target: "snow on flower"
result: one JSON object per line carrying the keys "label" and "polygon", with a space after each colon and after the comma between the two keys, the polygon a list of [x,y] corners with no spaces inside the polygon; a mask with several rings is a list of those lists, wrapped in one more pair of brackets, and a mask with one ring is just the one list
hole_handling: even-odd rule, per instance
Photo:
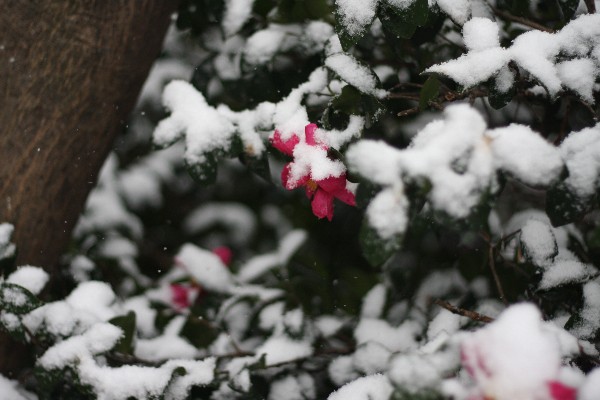
{"label": "snow on flower", "polygon": [[304,141],[296,134],[285,140],[279,131],[275,131],[270,143],[281,152],[295,159],[284,166],[282,173],[282,182],[286,189],[291,190],[304,186],[307,195],[311,200],[312,210],[315,216],[322,218],[326,217],[330,222],[333,217],[333,202],[334,197],[350,205],[355,206],[355,194],[347,188],[346,169],[342,162],[328,158],[328,146],[317,141],[315,137],[316,124],[308,124],[305,128],[305,136]]}
{"label": "snow on flower", "polygon": [[[226,268],[231,261],[233,255],[231,250],[225,246],[220,246],[213,249],[210,253],[198,248],[193,248],[198,254],[189,254],[192,250],[183,248],[175,259],[176,265],[181,268],[166,277],[174,283],[169,283],[170,303],[174,308],[180,311],[187,309],[200,297],[201,298],[208,293],[206,291],[216,284],[219,288],[225,284],[214,282],[230,280],[229,273]],[[214,275],[218,278],[213,282],[205,283],[203,286],[198,279],[203,273],[197,276],[192,272],[188,268],[195,268],[194,261],[203,260],[207,270],[215,269]],[[181,282],[182,273],[189,274],[193,276],[190,282]],[[213,263],[209,266],[206,266],[208,259]],[[221,269],[223,273],[218,273]]]}
{"label": "snow on flower", "polygon": [[466,336],[462,343],[461,352],[462,363],[476,385],[470,399],[521,400],[575,400],[577,390],[559,381],[561,367],[561,354],[558,339],[554,333],[546,327],[537,308],[530,304],[518,304],[507,309],[496,321],[477,331]]}

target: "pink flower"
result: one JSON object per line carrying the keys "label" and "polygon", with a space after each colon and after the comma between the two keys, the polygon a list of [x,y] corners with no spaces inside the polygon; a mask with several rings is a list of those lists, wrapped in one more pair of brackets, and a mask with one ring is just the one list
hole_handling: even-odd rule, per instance
{"label": "pink flower", "polygon": [[195,285],[186,284],[180,283],[175,283],[170,285],[171,297],[171,302],[174,307],[178,310],[182,310],[187,308],[191,306],[198,296],[202,290],[199,286]]}
{"label": "pink flower", "polygon": [[558,381],[551,381],[548,383],[548,387],[552,400],[576,400],[577,396],[577,389],[573,388],[574,387],[567,386]]}
{"label": "pink flower", "polygon": [[212,252],[220,258],[224,265],[228,266],[231,263],[233,256],[231,249],[225,246],[220,246],[213,249]]}
{"label": "pink flower", "polygon": [[474,384],[470,400],[575,400],[577,389],[566,385],[559,381],[561,366],[561,354],[557,338],[542,319],[539,310],[530,304],[523,303],[512,306],[503,312],[498,319],[486,326],[464,337],[461,344],[461,363],[471,377]]}
{"label": "pink flower", "polygon": [[[327,217],[330,222],[333,217],[333,205],[334,197],[350,205],[355,206],[355,196],[347,187],[345,168],[335,161],[328,158],[327,153],[329,147],[316,141],[315,136],[316,124],[308,124],[305,128],[305,140],[303,144],[299,137],[295,134],[286,140],[282,139],[280,132],[276,129],[270,143],[277,149],[288,156],[295,157],[293,161],[284,166],[281,177],[284,187],[290,191],[304,185],[307,195],[311,200],[312,213],[319,218]],[[337,173],[315,179],[314,165],[310,165],[315,160],[324,161],[324,165],[333,166]]]}

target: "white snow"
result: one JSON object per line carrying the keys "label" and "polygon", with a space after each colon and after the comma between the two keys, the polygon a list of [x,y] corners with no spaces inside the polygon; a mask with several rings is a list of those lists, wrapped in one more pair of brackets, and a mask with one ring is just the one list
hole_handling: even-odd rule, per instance
{"label": "white snow", "polygon": [[539,135],[526,126],[513,124],[503,128],[497,128],[487,133],[492,140],[491,147],[496,167],[509,173],[522,182],[531,186],[547,186],[558,180],[564,165],[558,150]]}
{"label": "white snow", "polygon": [[461,354],[463,364],[473,379],[480,394],[500,400],[539,398],[547,398],[547,383],[557,378],[561,365],[561,357],[557,340],[552,333],[546,330],[539,311],[533,305],[522,303],[510,307],[494,322],[464,337]]}
{"label": "white snow", "polygon": [[364,177],[370,181],[382,185],[392,185],[398,181],[401,172],[398,164],[398,158],[401,152],[382,141],[362,140],[349,147],[346,153],[346,160],[350,169],[358,172]]}
{"label": "white snow", "polygon": [[564,182],[579,197],[586,198],[593,195],[596,190],[600,173],[600,123],[593,127],[584,129],[580,131],[571,133],[560,145],[560,150],[570,174]]}
{"label": "white snow", "polygon": [[10,239],[14,230],[14,225],[7,223],[0,223],[0,259],[11,257],[15,254],[16,247],[14,244],[10,243]]}
{"label": "white snow", "polygon": [[354,334],[357,344],[366,343],[372,341],[381,344],[391,351],[405,351],[416,348],[417,344],[416,337],[421,332],[421,327],[413,321],[407,321],[396,327],[391,326],[387,321],[378,319],[362,318],[355,329]]}
{"label": "white snow", "polygon": [[371,375],[377,373],[381,373],[386,371],[389,359],[392,353],[388,348],[376,342],[367,342],[358,346],[352,356],[352,360],[354,368],[363,375]]}
{"label": "white snow", "polygon": [[268,398],[268,400],[311,400],[316,398],[316,391],[314,379],[308,373],[302,373],[295,376],[291,375],[287,375],[282,378],[277,380],[272,383]]}
{"label": "white snow", "polygon": [[17,381],[10,380],[2,375],[0,375],[0,391],[3,400],[31,400],[37,398],[32,394],[22,389]]}
{"label": "white snow", "polygon": [[471,14],[471,0],[435,0],[440,9],[451,17],[452,20],[459,24],[464,24],[468,21]]}
{"label": "white snow", "polygon": [[588,58],[578,58],[571,60],[565,61],[557,64],[558,74],[562,82],[566,87],[571,89],[582,97],[586,101],[590,103],[594,103],[593,92],[594,86],[598,72],[598,68],[593,60]]}
{"label": "white snow", "polygon": [[50,276],[41,268],[27,265],[20,267],[7,278],[6,282],[16,284],[25,288],[35,295],[39,294],[48,281]]}
{"label": "white snow", "polygon": [[385,91],[381,90],[377,90],[377,80],[374,74],[367,67],[362,65],[353,57],[344,53],[336,53],[326,58],[325,65],[339,76],[342,80],[355,87],[360,91],[364,93],[374,95],[378,97],[382,97],[385,95]]}
{"label": "white snow", "polygon": [[379,0],[335,0],[336,8],[345,29],[353,36],[359,35],[365,31],[374,19],[377,5]]}
{"label": "white snow", "polygon": [[466,47],[471,51],[479,51],[500,46],[499,32],[499,28],[496,22],[493,21],[486,18],[472,18],[463,26],[463,39]]}
{"label": "white snow", "polygon": [[237,33],[251,16],[252,8],[255,0],[227,0],[225,4],[225,12],[223,18],[222,24],[225,35],[230,36]]}
{"label": "white snow", "polygon": [[188,214],[183,222],[183,228],[186,233],[191,234],[196,234],[217,226],[225,228],[230,235],[233,241],[237,244],[244,245],[253,236],[257,225],[256,217],[249,208],[240,203],[221,202],[217,203],[205,203],[193,210]]}
{"label": "white snow", "polygon": [[177,254],[175,259],[177,264],[184,268],[197,283],[209,290],[213,290],[219,292],[227,292],[233,284],[233,277],[231,273],[218,256],[211,252],[188,243],[183,246]]}
{"label": "white snow", "polygon": [[370,226],[374,228],[381,239],[391,239],[403,234],[406,229],[408,222],[408,218],[407,214],[409,205],[408,200],[403,191],[402,186],[396,185],[383,190],[372,200],[367,209],[366,216]]}
{"label": "white snow", "polygon": [[385,375],[377,374],[359,378],[341,387],[341,388],[329,395],[328,400],[363,400],[367,399],[372,400],[389,400],[389,399],[394,389]]}
{"label": "white snow", "polygon": [[581,339],[593,339],[595,333],[600,327],[600,284],[595,281],[587,282],[583,287],[583,296],[584,304],[580,315],[581,321],[572,328],[571,331],[574,335]]}
{"label": "white snow", "polygon": [[583,384],[580,388],[578,394],[578,400],[596,400],[600,391],[600,368],[596,368],[589,373],[586,378]]}
{"label": "white snow", "polygon": [[353,359],[351,355],[345,355],[336,358],[329,364],[328,369],[328,374],[333,383],[338,386],[341,386],[356,379],[360,376],[358,372],[354,369]]}
{"label": "white snow", "polygon": [[241,266],[236,277],[242,282],[249,283],[275,268],[285,266],[296,252],[306,240],[307,236],[306,232],[302,230],[293,230],[285,235],[281,240],[278,247],[274,252],[258,255],[250,259]]}
{"label": "white snow", "polygon": [[529,219],[521,229],[520,238],[522,244],[527,255],[535,266],[545,266],[552,262],[554,258],[558,253],[558,248],[554,234],[550,225],[544,222],[534,219]]}
{"label": "white snow", "polygon": [[367,292],[363,299],[360,315],[363,318],[381,318],[383,313],[387,295],[387,291],[386,287],[382,284],[377,284]]}
{"label": "white snow", "polygon": [[598,272],[593,266],[576,261],[558,261],[546,269],[543,274],[542,279],[539,285],[539,289],[545,290],[569,284],[579,283],[589,278],[598,273]]}
{"label": "white snow", "polygon": [[[491,21],[487,22],[482,18],[474,18],[467,22],[464,18],[468,0],[437,0],[438,5],[458,22],[462,19],[465,24],[463,33],[468,52],[456,59],[432,66],[424,72],[439,73],[450,77],[463,86],[470,87],[487,80],[501,71],[504,76],[496,83],[501,92],[506,92],[511,79],[507,74],[506,65],[512,60],[533,78],[543,85],[550,96],[554,97],[564,86],[572,90],[587,101],[593,102],[592,88],[599,71],[595,62],[588,58],[590,53],[600,51],[600,42],[598,38],[599,14],[589,14],[581,16],[571,21],[557,33],[550,33],[537,30],[528,31],[518,36],[509,48],[501,48],[497,39],[497,26]],[[573,58],[556,63],[560,53]]]}
{"label": "white snow", "polygon": [[288,362],[307,357],[313,354],[313,348],[310,342],[303,340],[296,340],[284,335],[274,335],[268,339],[255,350],[256,357],[257,359],[264,354],[266,365],[271,366],[276,364]]}
{"label": "white snow", "polygon": [[191,164],[201,163],[205,161],[206,154],[215,150],[225,150],[229,148],[234,130],[233,124],[220,114],[212,107],[208,105],[203,95],[187,82],[175,80],[169,83],[165,88],[163,94],[163,103],[171,112],[171,116],[161,121],[157,126],[154,132],[154,143],[160,146],[170,145],[185,134],[186,146],[185,158],[187,162]]}
{"label": "white snow", "polygon": [[164,332],[160,335],[150,339],[137,339],[135,347],[134,354],[141,359],[149,361],[162,361],[170,359],[193,359],[199,355],[198,349],[181,336],[179,334],[185,322],[185,316],[177,316],[164,328]]}

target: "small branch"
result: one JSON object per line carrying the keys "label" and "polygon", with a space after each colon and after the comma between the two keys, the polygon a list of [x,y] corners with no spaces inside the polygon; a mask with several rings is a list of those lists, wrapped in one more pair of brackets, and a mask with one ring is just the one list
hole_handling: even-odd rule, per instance
{"label": "small branch", "polygon": [[454,306],[448,302],[438,299],[434,299],[433,303],[451,312],[451,313],[466,317],[470,319],[478,322],[489,323],[494,321],[494,319],[485,315],[472,311],[464,309]]}
{"label": "small branch", "polygon": [[516,22],[534,29],[550,33],[554,33],[554,30],[553,30],[538,23],[522,17],[516,16],[507,12],[490,5],[491,10],[498,16],[505,19],[509,21]]}
{"label": "small branch", "polygon": [[404,99],[416,101],[419,101],[419,94],[412,93],[389,93],[386,97],[389,99]]}
{"label": "small branch", "polygon": [[507,306],[509,305],[504,292],[501,282],[496,270],[495,265],[495,247],[490,244],[489,242],[488,246],[489,250],[488,255],[488,263],[498,291],[501,301]]}
{"label": "small branch", "polygon": [[397,116],[402,117],[403,117],[419,113],[422,110],[418,107],[415,107],[410,109],[404,110],[398,113]]}

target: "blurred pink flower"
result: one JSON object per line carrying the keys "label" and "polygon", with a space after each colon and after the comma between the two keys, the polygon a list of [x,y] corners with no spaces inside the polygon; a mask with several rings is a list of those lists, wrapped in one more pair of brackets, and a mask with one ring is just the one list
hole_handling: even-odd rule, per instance
{"label": "blurred pink flower", "polygon": [[226,246],[220,246],[213,249],[212,248],[212,252],[220,258],[223,263],[227,266],[231,263],[233,256],[233,254],[230,248]]}
{"label": "blurred pink flower", "polygon": [[[281,176],[284,187],[289,190],[304,186],[307,195],[311,200],[312,213],[319,218],[327,217],[330,222],[333,217],[333,203],[335,198],[340,200],[349,205],[355,206],[355,195],[347,187],[346,173],[344,172],[337,176],[331,176],[321,179],[313,179],[311,170],[307,171],[298,178],[294,179],[291,178],[291,172],[298,155],[296,151],[297,145],[301,142],[299,137],[295,134],[286,140],[282,139],[280,132],[276,129],[270,143],[281,152],[289,156],[294,157],[295,160],[285,165]],[[325,145],[316,141],[315,136],[316,124],[308,124],[305,128],[305,144],[313,148],[322,149],[326,153],[329,148]]]}
{"label": "blurred pink flower", "polygon": [[183,310],[191,306],[202,290],[198,285],[189,284],[183,283],[174,283],[170,284],[171,298],[171,302],[175,309],[179,310]]}
{"label": "blurred pink flower", "polygon": [[545,326],[540,313],[533,305],[524,303],[510,306],[498,319],[481,329],[466,336],[461,345],[461,363],[472,378],[475,384],[470,400],[576,400],[576,388],[568,386],[558,380],[561,364],[561,356],[557,338]]}

